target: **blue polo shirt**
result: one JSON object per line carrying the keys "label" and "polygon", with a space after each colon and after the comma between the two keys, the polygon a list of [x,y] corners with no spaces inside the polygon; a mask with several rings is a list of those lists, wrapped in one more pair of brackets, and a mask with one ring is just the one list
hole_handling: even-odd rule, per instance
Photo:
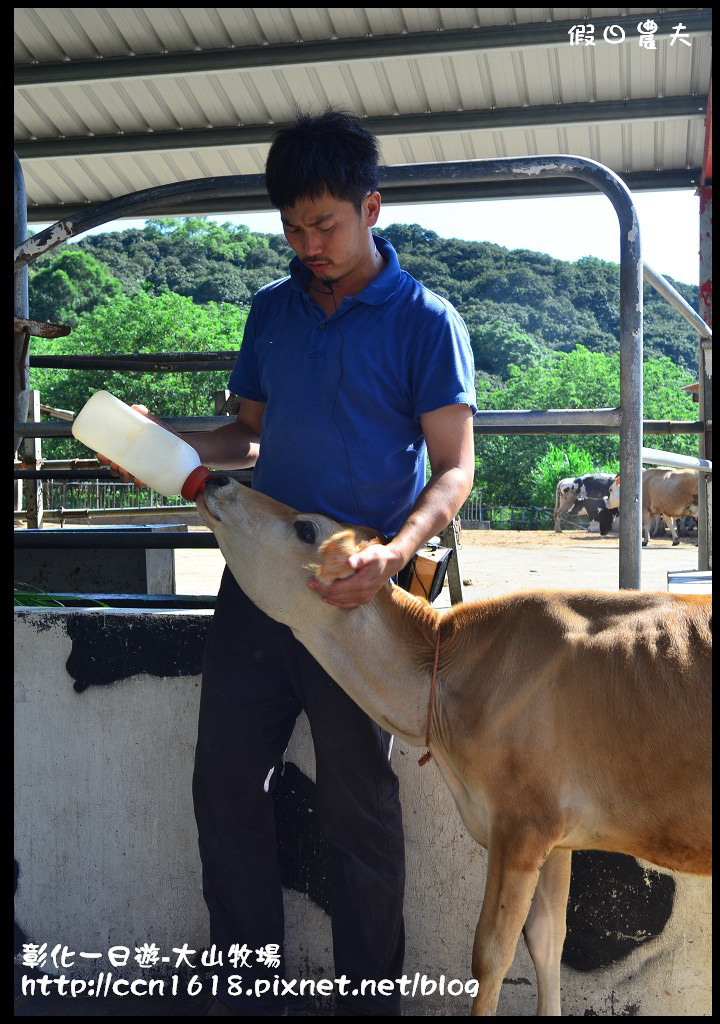
{"label": "blue polo shirt", "polygon": [[375,235],[376,245],[387,266],[358,295],[343,298],[337,311],[328,317],[305,291],[313,274],[296,256],[290,264],[290,276],[259,289],[252,302],[239,355],[228,385],[236,395],[267,404],[263,416],[260,453],[253,475],[253,487],[301,512],[320,512],[343,522],[366,525],[391,537],[400,529],[425,482],[426,449],[419,416],[449,404],[466,404],[476,411],[473,359],[467,329],[456,310],[401,269],[394,248],[385,240]]}

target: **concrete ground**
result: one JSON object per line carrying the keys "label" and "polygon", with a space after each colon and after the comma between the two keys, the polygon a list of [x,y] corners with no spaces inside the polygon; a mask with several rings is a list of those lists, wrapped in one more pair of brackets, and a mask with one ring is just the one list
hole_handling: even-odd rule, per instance
{"label": "concrete ground", "polygon": [[[561,535],[546,531],[462,531],[458,553],[464,600],[468,601],[527,588],[552,588],[617,590],[619,577],[619,546],[617,533],[606,536],[573,527],[565,529]],[[85,999],[54,995],[22,996],[21,977],[33,972],[15,966],[15,1016],[203,1016],[204,1002],[185,997]],[[648,547],[642,551],[641,586],[643,590],[667,590],[668,572],[698,568],[695,538],[682,538],[678,547],[673,547],[668,536],[651,539]],[[176,590],[182,594],[216,594],[224,564],[220,551],[213,549],[181,549],[176,551]],[[449,590],[446,586],[434,605],[439,608],[450,606]],[[315,1009],[294,1005],[290,1015],[319,1015]]]}

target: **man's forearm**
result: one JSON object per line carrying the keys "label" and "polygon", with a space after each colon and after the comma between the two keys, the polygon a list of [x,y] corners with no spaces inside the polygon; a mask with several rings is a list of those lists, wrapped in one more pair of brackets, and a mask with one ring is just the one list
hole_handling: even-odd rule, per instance
{"label": "man's forearm", "polygon": [[472,478],[468,478],[468,473],[460,467],[454,467],[433,475],[421,493],[403,525],[389,545],[403,558],[403,567],[416,552],[434,536],[438,534],[451,522],[472,489]]}
{"label": "man's forearm", "polygon": [[242,422],[236,420],[210,431],[187,433],[182,434],[183,439],[197,451],[202,464],[212,469],[240,469],[254,466],[259,452],[259,437],[254,430]]}

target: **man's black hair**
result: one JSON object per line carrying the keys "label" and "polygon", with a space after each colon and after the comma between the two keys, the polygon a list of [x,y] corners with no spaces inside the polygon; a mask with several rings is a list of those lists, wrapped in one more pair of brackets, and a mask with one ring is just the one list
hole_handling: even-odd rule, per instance
{"label": "man's black hair", "polygon": [[280,210],[293,206],[300,199],[316,200],[326,192],[338,199],[352,202],[359,213],[364,198],[377,189],[379,150],[377,139],[363,125],[359,118],[347,112],[328,109],[320,114],[298,113],[291,123],[277,133],[273,140],[266,162],[266,187],[273,205]]}

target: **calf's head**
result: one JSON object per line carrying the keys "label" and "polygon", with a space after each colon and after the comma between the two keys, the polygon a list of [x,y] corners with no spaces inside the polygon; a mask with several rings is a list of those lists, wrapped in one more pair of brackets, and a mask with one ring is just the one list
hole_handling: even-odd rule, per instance
{"label": "calf's head", "polygon": [[345,530],[334,520],[319,514],[301,513],[222,474],[209,478],[203,494],[198,495],[197,506],[202,519],[214,533],[229,569],[242,589],[259,608],[273,618],[297,629],[308,625],[308,616],[328,614],[328,607],[306,585],[312,575],[325,585],[352,572],[347,565],[347,557],[364,544],[352,530]]}
{"label": "calf's head", "polygon": [[607,508],[610,509],[619,508],[620,500],[620,475],[616,475],[610,486],[609,493],[606,503]]}

